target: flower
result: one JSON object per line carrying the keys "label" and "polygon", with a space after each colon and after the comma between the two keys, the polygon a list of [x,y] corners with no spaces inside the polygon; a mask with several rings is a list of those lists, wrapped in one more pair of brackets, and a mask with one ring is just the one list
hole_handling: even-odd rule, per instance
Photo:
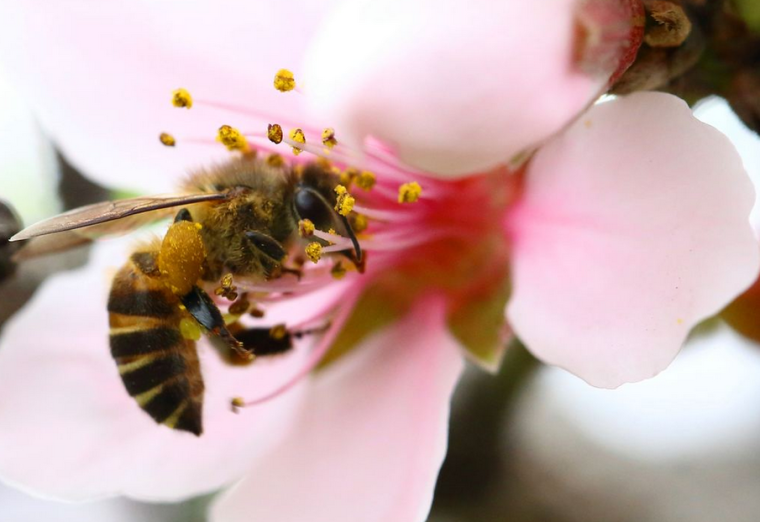
{"label": "flower", "polygon": [[[300,162],[323,135],[337,141],[329,156],[341,167],[356,166],[375,174],[340,192],[340,213],[357,212],[369,219],[366,273],[348,273],[338,281],[319,271],[328,247],[309,252],[318,262],[304,277],[320,289],[267,308],[266,323],[299,324],[330,313],[331,327],[310,352],[308,335],[288,358],[232,369],[200,345],[206,388],[205,432],[201,438],[156,427],[123,391],[106,348],[105,272],[125,261],[126,244],[117,240],[94,247],[90,266],[48,282],[31,304],[9,324],[0,342],[0,394],[14,399],[0,404],[0,474],[6,480],[58,498],[79,499],[121,492],[137,498],[171,500],[216,489],[246,477],[216,501],[211,514],[215,520],[421,520],[427,515],[437,472],[445,452],[449,399],[462,368],[462,351],[489,368],[497,365],[511,327],[541,359],[566,367],[595,385],[611,387],[654,375],[670,363],[693,324],[714,313],[755,278],[759,252],[747,221],[753,190],[730,143],[715,130],[696,121],[684,103],[664,94],[639,94],[597,105],[562,130],[603,88],[620,60],[594,71],[580,71],[572,43],[599,23],[576,30],[576,2],[559,0],[547,3],[480,5],[466,11],[438,2],[387,3],[390,15],[383,17],[368,3],[341,2],[334,7],[228,4],[219,13],[200,4],[143,11],[87,3],[87,11],[64,9],[51,19],[14,18],[27,7],[2,6],[10,30],[0,35],[9,65],[37,103],[43,121],[69,157],[99,182],[163,191],[178,163],[228,154],[212,134],[225,124],[221,142],[238,150],[295,147]],[[303,88],[281,93],[270,87],[274,73],[307,54]],[[259,398],[278,395],[235,416],[228,411],[229,397]],[[191,109],[169,107],[168,94],[181,85],[192,95]],[[288,127],[279,146],[269,143],[267,123]],[[8,44],[29,35],[22,56],[7,54]],[[43,34],[57,42],[55,60],[38,44]],[[156,134],[172,131],[176,147],[162,148]],[[328,365],[308,379],[299,378],[319,362]],[[541,145],[521,167],[519,153]],[[527,44],[532,54],[523,62],[517,44]],[[244,58],[256,49],[267,49],[250,64]],[[319,110],[308,116],[302,106],[311,100]],[[64,308],[77,295],[76,314]],[[255,26],[238,33],[240,20]],[[136,111],[136,99],[150,98]],[[189,30],[200,19],[204,30]]]}

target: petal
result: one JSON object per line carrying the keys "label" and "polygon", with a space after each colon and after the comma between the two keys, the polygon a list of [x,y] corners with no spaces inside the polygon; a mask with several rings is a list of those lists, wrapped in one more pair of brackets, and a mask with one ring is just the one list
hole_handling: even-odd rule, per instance
{"label": "petal", "polygon": [[[207,0],[182,4],[155,2],[106,3],[90,0],[51,4],[42,0],[0,4],[0,53],[11,73],[68,159],[92,179],[109,186],[156,192],[174,189],[185,169],[227,157],[227,151],[213,142],[219,125],[227,124],[239,127],[262,125],[245,130],[265,132],[264,124],[240,114],[196,105],[190,111],[171,107],[171,92],[182,86],[197,98],[269,110],[279,117],[298,115],[299,96],[277,93],[271,85],[275,72],[284,66],[298,70],[305,45],[326,6],[303,0],[285,3],[230,0],[222,6]],[[177,147],[168,149],[159,143],[158,134],[165,131],[177,137]],[[182,143],[189,138],[209,139],[213,145]]]}
{"label": "petal", "polygon": [[35,498],[7,487],[0,486],[0,504],[2,508],[3,520],[15,522],[83,522],[133,522],[137,520],[141,522],[160,522],[168,520],[189,520],[190,512],[186,506],[178,505],[164,505],[144,504],[122,498],[105,500],[89,503],[73,504]]}
{"label": "petal", "polygon": [[314,378],[309,401],[302,412],[298,425],[273,453],[257,464],[248,477],[222,497],[212,509],[212,520],[231,522],[247,520],[286,522],[394,521],[411,522],[425,520],[430,506],[437,473],[445,453],[450,397],[463,366],[456,342],[444,332],[442,303],[423,303],[400,322],[376,335]]}
{"label": "petal", "polygon": [[237,396],[251,398],[263,395],[287,380],[303,363],[304,350],[298,349],[287,357],[257,361],[253,366],[233,367],[226,365],[206,341],[198,345],[206,388],[204,402],[204,434],[200,437],[156,425],[126,393],[108,348],[108,320],[105,307],[110,277],[126,258],[131,239],[98,242],[87,267],[48,279],[29,304],[6,325],[0,343],[0,414],[0,477],[10,483],[47,496],[69,500],[79,500],[120,493],[147,500],[173,500],[211,491],[241,477],[256,454],[267,452],[289,426],[302,395],[301,386],[269,403],[236,415],[230,409],[230,399]]}
{"label": "petal", "polygon": [[4,75],[0,74],[0,134],[0,199],[11,203],[24,223],[28,225],[54,213],[60,209],[60,203],[57,196],[58,167],[53,146],[41,131],[30,110],[25,104],[23,98],[7,80]]}
{"label": "petal", "polygon": [[665,368],[677,353],[692,325],[715,313],[756,278],[758,267],[758,249],[748,219],[755,195],[734,147],[721,133],[693,118],[687,106],[675,97],[657,93],[641,93],[595,106],[565,133],[541,149],[528,168],[524,199],[512,217],[514,292],[507,313],[516,333],[539,358],[567,369],[596,386],[612,387],[650,377]]}
{"label": "petal", "polygon": [[380,2],[354,0],[342,3],[325,22],[307,56],[306,87],[311,104],[330,117],[339,133],[360,139],[369,134],[395,147],[401,158],[409,164],[448,177],[487,169],[505,161],[560,129],[594,97],[608,78],[591,78],[574,67],[572,61],[576,1],[496,2],[485,0],[464,3],[453,0],[396,0]]}

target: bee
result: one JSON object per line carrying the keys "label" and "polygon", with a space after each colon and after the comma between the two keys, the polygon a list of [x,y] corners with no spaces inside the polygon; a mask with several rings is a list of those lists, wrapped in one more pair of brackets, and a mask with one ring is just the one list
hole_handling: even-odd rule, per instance
{"label": "bee", "polygon": [[142,197],[100,203],[76,209],[30,226],[12,237],[12,241],[31,240],[19,253],[19,258],[31,257],[79,245],[101,235],[127,231],[151,221],[176,214],[163,239],[137,248],[113,279],[108,300],[110,351],[127,392],[158,424],[200,436],[203,430],[202,417],[204,387],[196,345],[200,332],[218,338],[242,357],[281,353],[292,347],[292,334],[282,329],[274,336],[269,328],[238,328],[233,335],[218,307],[203,287],[231,277],[267,281],[298,270],[284,266],[289,254],[303,248],[305,239],[299,234],[299,221],[308,220],[321,230],[333,229],[351,240],[355,250],[337,253],[359,263],[362,254],[349,220],[334,209],[338,178],[323,165],[314,163],[298,167],[277,166],[258,159],[245,157],[190,176],[180,195]]}

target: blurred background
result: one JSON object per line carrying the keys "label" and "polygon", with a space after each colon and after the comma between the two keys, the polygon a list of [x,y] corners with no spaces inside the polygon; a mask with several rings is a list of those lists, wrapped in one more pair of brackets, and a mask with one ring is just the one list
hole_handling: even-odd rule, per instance
{"label": "blurred background", "polygon": [[[459,385],[452,410],[450,448],[439,482],[430,521],[591,522],[757,521],[760,503],[760,348],[716,319],[701,325],[670,369],[648,381],[611,390],[595,389],[562,370],[543,366],[517,344],[510,348],[500,374],[493,376],[471,369]],[[83,178],[63,160],[39,129],[22,99],[5,83],[0,70],[0,199],[12,201],[24,225],[65,209],[108,198],[108,192]],[[210,496],[175,505],[144,504],[121,498],[78,506],[48,502],[0,484],[0,520],[5,521],[149,521],[203,521]],[[50,274],[82,265],[88,257],[85,249],[25,263],[0,286],[0,325],[30,298],[41,281]],[[725,132],[738,148],[753,179],[760,179],[760,140],[735,117],[725,102],[713,97],[694,108],[698,117]]]}

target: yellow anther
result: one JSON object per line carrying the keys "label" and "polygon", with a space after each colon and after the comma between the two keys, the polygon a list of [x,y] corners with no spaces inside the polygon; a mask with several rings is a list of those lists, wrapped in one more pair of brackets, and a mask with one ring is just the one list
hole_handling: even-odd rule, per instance
{"label": "yellow anther", "polygon": [[315,230],[315,226],[311,220],[305,219],[301,219],[298,224],[299,229],[299,233],[301,237],[308,237],[312,236]]}
{"label": "yellow anther", "polygon": [[342,262],[339,261],[332,267],[331,272],[332,277],[337,280],[341,279],[346,275],[347,271]]}
{"label": "yellow anther", "polygon": [[159,137],[161,143],[166,146],[170,147],[174,147],[176,145],[176,141],[174,137],[171,135],[167,133],[161,133]]}
{"label": "yellow anther", "polygon": [[357,186],[367,191],[372,189],[375,185],[376,181],[376,177],[372,172],[368,171],[363,171],[356,177],[355,182]]}
{"label": "yellow anther", "polygon": [[347,216],[351,211],[355,203],[355,199],[349,194],[345,186],[341,185],[337,185],[334,190],[336,192],[337,196],[336,204],[334,208],[339,214],[343,216]]}
{"label": "yellow anther", "polygon": [[192,97],[188,91],[184,88],[180,88],[173,91],[172,96],[172,102],[173,106],[180,108],[184,108],[191,109],[193,102]]}
{"label": "yellow anther", "polygon": [[202,332],[200,325],[193,319],[187,318],[185,317],[180,320],[180,331],[182,338],[188,340],[197,341],[201,338]]}
{"label": "yellow anther", "polygon": [[337,231],[333,228],[332,227],[328,229],[328,234],[337,235]]}
{"label": "yellow anther", "polygon": [[366,216],[362,214],[354,214],[354,218],[352,224],[353,231],[357,234],[359,234],[368,228],[368,220]]}
{"label": "yellow anther", "polygon": [[217,296],[224,297],[231,301],[237,299],[238,295],[236,291],[237,287],[233,285],[233,274],[227,274],[222,277],[220,283],[220,287],[215,289],[215,293]]}
{"label": "yellow anther", "polygon": [[312,242],[306,247],[305,252],[307,256],[312,262],[316,264],[321,258],[322,254],[322,245],[316,241]]}
{"label": "yellow anther", "polygon": [[[289,135],[290,139],[296,143],[301,144],[306,144],[306,139],[302,129],[298,128],[290,130]],[[294,155],[298,155],[304,150],[294,145],[292,148]]]}
{"label": "yellow anther", "polygon": [[341,184],[347,187],[350,186],[359,174],[358,170],[354,168],[348,168],[340,174],[339,179]]}
{"label": "yellow anther", "polygon": [[278,124],[269,124],[268,127],[267,136],[270,141],[276,144],[282,143],[283,138],[283,132],[282,127]]}
{"label": "yellow anther", "polygon": [[412,203],[416,202],[419,198],[421,194],[422,190],[421,186],[416,182],[411,182],[403,184],[399,187],[398,200],[399,203]]}
{"label": "yellow anther", "polygon": [[284,324],[278,324],[269,329],[269,335],[271,339],[277,340],[281,340],[285,338],[288,332]]}
{"label": "yellow anther", "polygon": [[238,409],[241,408],[245,407],[245,400],[239,397],[236,397],[231,400],[231,408],[234,413],[238,413]]}
{"label": "yellow anther", "polygon": [[275,89],[281,92],[287,92],[292,90],[296,88],[296,83],[294,78],[294,74],[289,70],[285,69],[280,69],[276,74],[273,82]]}
{"label": "yellow anther", "polygon": [[322,143],[329,149],[334,148],[338,143],[335,137],[335,132],[333,128],[326,128],[322,134]]}
{"label": "yellow anther", "polygon": [[270,154],[266,159],[267,164],[273,167],[281,167],[285,165],[285,161],[283,157],[279,154]]}
{"label": "yellow anther", "polygon": [[232,151],[239,150],[244,152],[249,150],[246,138],[241,134],[239,130],[228,125],[223,125],[219,128],[216,140],[223,144],[228,150]]}
{"label": "yellow anther", "polygon": [[247,312],[250,307],[250,303],[247,298],[247,294],[243,293],[238,300],[231,304],[228,309],[229,313],[235,316],[239,316]]}

